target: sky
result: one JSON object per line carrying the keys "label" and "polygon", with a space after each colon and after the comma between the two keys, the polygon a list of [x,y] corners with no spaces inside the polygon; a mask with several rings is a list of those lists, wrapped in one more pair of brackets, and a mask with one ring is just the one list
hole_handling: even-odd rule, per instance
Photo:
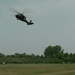
{"label": "sky", "polygon": [[[20,53],[33,54],[40,55],[44,54],[46,47],[51,46],[60,45],[64,51],[65,52],[71,53],[75,53],[75,0],[0,0],[0,52],[4,54],[9,54]],[[16,20],[15,15],[14,13],[9,11],[10,8],[12,11],[12,8],[18,10],[20,12],[25,12],[24,14],[27,18],[28,20],[32,20],[34,23],[34,25],[29,26],[25,23],[18,20],[18,21]]]}

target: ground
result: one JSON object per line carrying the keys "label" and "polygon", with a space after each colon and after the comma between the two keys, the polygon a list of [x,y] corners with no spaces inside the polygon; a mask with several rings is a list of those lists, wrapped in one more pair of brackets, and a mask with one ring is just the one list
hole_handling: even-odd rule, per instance
{"label": "ground", "polygon": [[6,64],[4,65],[0,65],[0,75],[75,75],[75,64]]}

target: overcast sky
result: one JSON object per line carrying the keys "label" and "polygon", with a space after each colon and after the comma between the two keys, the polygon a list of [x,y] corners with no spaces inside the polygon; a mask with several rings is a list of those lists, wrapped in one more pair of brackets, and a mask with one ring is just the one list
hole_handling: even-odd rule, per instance
{"label": "overcast sky", "polygon": [[[44,53],[45,48],[51,45],[51,46],[60,45],[64,51],[65,52],[74,53],[75,51],[75,0],[0,0],[0,52],[4,54],[8,54],[21,53],[33,54],[38,54],[40,55]],[[31,26],[27,26],[26,23],[19,21],[18,22],[12,12],[9,12],[8,10],[13,8],[21,12],[25,11],[24,15],[28,17],[27,18],[29,21],[31,18],[34,23],[35,24]]]}

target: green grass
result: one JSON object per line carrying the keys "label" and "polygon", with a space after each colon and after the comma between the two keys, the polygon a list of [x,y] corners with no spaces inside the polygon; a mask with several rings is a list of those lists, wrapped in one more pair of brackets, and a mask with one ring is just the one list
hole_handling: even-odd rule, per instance
{"label": "green grass", "polygon": [[0,65],[0,75],[75,75],[75,64],[7,64],[5,65]]}

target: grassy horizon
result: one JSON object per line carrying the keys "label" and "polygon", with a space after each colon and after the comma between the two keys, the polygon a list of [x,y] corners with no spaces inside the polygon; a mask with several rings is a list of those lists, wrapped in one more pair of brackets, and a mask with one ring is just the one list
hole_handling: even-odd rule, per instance
{"label": "grassy horizon", "polygon": [[5,65],[0,65],[0,75],[75,75],[75,64],[7,64]]}

